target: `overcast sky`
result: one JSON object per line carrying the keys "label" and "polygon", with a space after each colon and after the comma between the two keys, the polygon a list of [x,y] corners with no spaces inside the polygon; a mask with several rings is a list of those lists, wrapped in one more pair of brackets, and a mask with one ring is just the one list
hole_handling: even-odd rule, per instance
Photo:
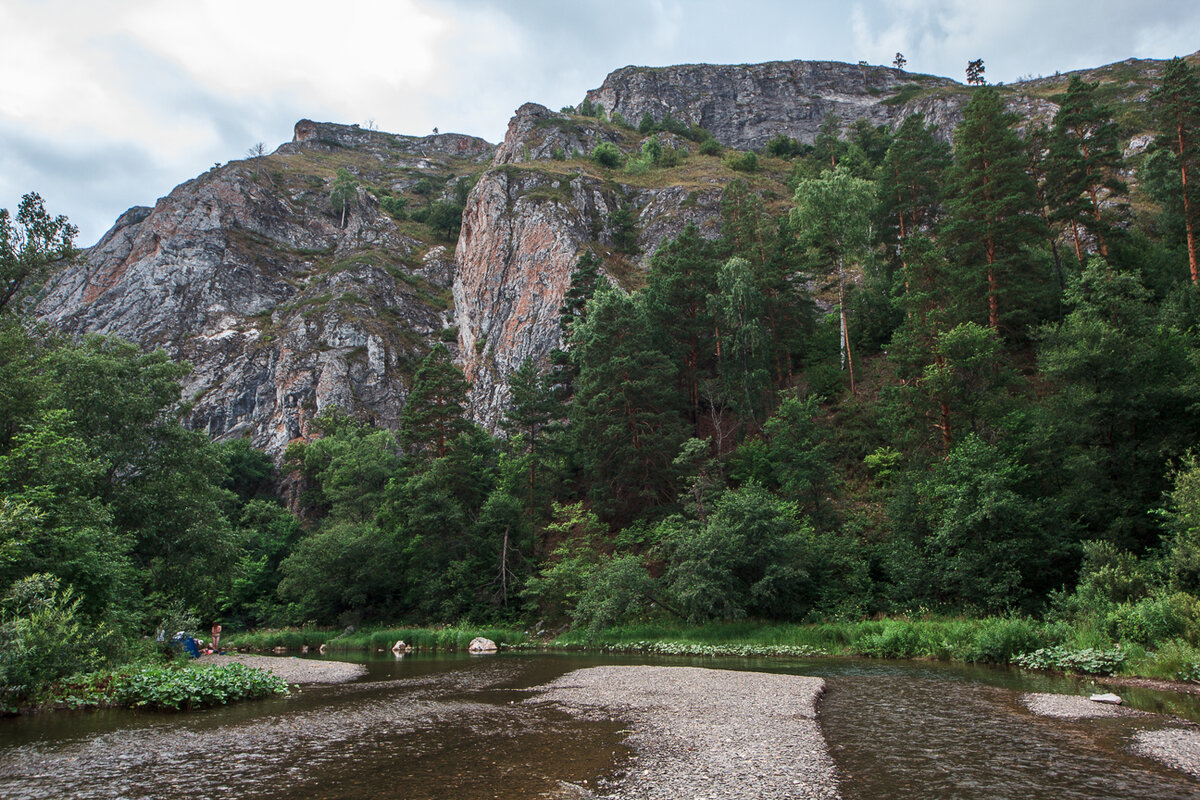
{"label": "overcast sky", "polygon": [[1200,3],[1181,0],[1067,2],[1058,0],[742,0],[340,0],[186,0],[0,0],[0,206],[13,209],[25,191],[41,192],[51,213],[66,213],[81,229],[79,244],[90,245],[131,205],[151,205],[178,184],[221,162],[239,158],[259,140],[272,149],[290,138],[299,118],[375,125],[396,133],[463,132],[498,142],[513,111],[528,100],[556,108],[577,102],[612,70],[629,64],[730,63],[807,59],[890,64],[897,50],[906,54],[909,69],[961,79],[967,59],[983,58],[992,83],[1094,66],[1134,57],[1165,58],[1200,50]]}

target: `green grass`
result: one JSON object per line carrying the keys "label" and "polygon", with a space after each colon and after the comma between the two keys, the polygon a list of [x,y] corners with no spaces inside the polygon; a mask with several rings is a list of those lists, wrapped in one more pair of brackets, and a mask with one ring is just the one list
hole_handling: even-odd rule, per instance
{"label": "green grass", "polygon": [[665,652],[663,645],[678,648],[696,646],[698,655],[706,648],[734,648],[741,654],[808,654],[849,655],[888,658],[923,658],[985,663],[1008,663],[1016,656],[1047,645],[1039,623],[1023,618],[970,618],[918,619],[891,619],[813,624],[775,624],[751,622],[713,623],[698,626],[646,625],[615,628],[590,637],[583,631],[568,632],[554,642],[558,646],[653,652]]}
{"label": "green grass", "polygon": [[299,651],[305,646],[315,649],[324,644],[329,652],[343,652],[389,650],[399,639],[415,649],[444,650],[464,650],[472,639],[481,636],[492,640],[502,647],[522,646],[528,643],[527,635],[519,630],[458,625],[439,629],[418,627],[391,627],[365,628],[346,635],[335,630],[319,630],[315,628],[264,630],[227,635],[223,641],[230,648],[248,648],[254,650],[269,650],[279,647]]}

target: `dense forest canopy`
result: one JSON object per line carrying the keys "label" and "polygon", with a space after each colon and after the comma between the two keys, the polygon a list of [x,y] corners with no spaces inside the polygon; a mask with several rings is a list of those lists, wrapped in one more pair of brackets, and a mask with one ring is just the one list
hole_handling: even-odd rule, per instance
{"label": "dense forest canopy", "polygon": [[[415,373],[398,434],[332,411],[319,419],[319,437],[290,446],[281,473],[301,489],[292,512],[275,499],[273,464],[242,441],[215,444],[183,427],[178,380],[188,368],[111,338],[64,341],[21,317],[19,298],[41,268],[70,252],[71,230],[32,201],[15,220],[0,216],[0,581],[5,590],[0,648],[22,645],[35,619],[93,657],[119,658],[126,641],[189,616],[244,626],[315,623],[570,620],[593,629],[649,615],[696,621],[741,618],[803,621],[924,611],[1108,619],[1116,637],[1153,616],[1170,636],[1200,633],[1200,472],[1192,450],[1200,440],[1200,311],[1195,232],[1200,209],[1200,88],[1193,68],[1176,58],[1148,102],[1161,135],[1145,153],[1125,159],[1120,126],[1092,83],[1072,78],[1052,125],[1020,129],[996,87],[976,87],[950,147],[917,115],[894,131],[861,123],[843,133],[831,122],[812,146],[774,139],[761,156],[788,161],[793,201],[779,214],[742,179],[725,188],[719,239],[690,228],[660,247],[632,291],[610,280],[598,250],[583,249],[560,316],[565,347],[546,364],[526,363],[509,379],[511,400],[496,436],[467,421],[467,385],[444,346],[435,347]],[[679,155],[650,138],[636,169],[670,171]]]}

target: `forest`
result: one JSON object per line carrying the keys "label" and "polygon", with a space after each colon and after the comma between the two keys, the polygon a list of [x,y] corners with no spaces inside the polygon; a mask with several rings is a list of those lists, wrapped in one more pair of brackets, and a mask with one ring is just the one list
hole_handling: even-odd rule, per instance
{"label": "forest", "polygon": [[[494,436],[466,417],[467,384],[445,345],[435,345],[416,372],[397,433],[331,410],[318,419],[319,437],[290,445],[280,468],[244,440],[215,443],[185,428],[179,381],[189,367],[112,338],[63,339],[29,322],[18,299],[72,248],[72,227],[30,194],[15,217],[0,213],[0,684],[25,687],[95,665],[138,658],[154,633],[221,622],[230,630],[288,625],[339,626],[362,623],[560,625],[591,633],[645,620],[825,623],[887,618],[1030,618],[1054,632],[1043,643],[1171,649],[1181,664],[1200,665],[1200,291],[1195,230],[1200,221],[1200,87],[1194,67],[1173,59],[1146,106],[1159,138],[1127,160],[1122,128],[1094,85],[1073,77],[1051,125],[1019,127],[996,86],[976,86],[950,145],[918,114],[893,131],[861,122],[843,133],[831,119],[811,146],[777,136],[763,154],[790,162],[792,201],[779,211],[739,180],[725,188],[719,239],[690,228],[658,249],[632,287],[608,279],[601,251],[582,251],[560,314],[564,346],[548,364],[526,363],[509,377],[510,403]],[[652,136],[638,157],[640,169],[664,169],[664,147]],[[293,510],[278,498],[280,481],[296,490]]]}

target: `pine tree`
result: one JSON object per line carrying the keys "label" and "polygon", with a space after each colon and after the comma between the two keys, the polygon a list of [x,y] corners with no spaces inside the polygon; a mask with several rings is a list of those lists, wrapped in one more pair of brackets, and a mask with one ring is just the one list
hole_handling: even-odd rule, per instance
{"label": "pine tree", "polygon": [[1058,248],[1059,221],[1057,213],[1054,163],[1050,157],[1051,134],[1044,124],[1038,124],[1027,129],[1025,138],[1026,164],[1026,171],[1034,183],[1038,205],[1043,221],[1049,247],[1052,254],[1060,292],[1065,290],[1066,280],[1062,266]]}
{"label": "pine tree", "polygon": [[686,434],[681,398],[676,388],[676,366],[659,348],[663,337],[651,321],[641,295],[631,297],[612,287],[601,287],[589,303],[587,319],[575,329],[571,354],[579,369],[576,397],[571,409],[571,430],[591,483],[591,497],[609,517],[626,521],[647,507],[670,501],[674,496],[671,462]]}
{"label": "pine tree", "polygon": [[918,114],[907,117],[898,130],[884,158],[879,179],[879,194],[883,224],[883,241],[895,246],[898,260],[903,269],[905,261],[904,249],[908,239],[924,232],[934,224],[941,210],[940,195],[945,172],[951,162],[949,144],[936,138],[934,128],[926,125],[923,115]]}
{"label": "pine tree", "polygon": [[1151,95],[1152,105],[1162,133],[1159,141],[1175,155],[1181,180],[1181,192],[1191,279],[1194,284],[1200,284],[1200,269],[1197,252],[1197,229],[1200,225],[1200,188],[1196,187],[1200,179],[1200,82],[1194,69],[1181,58],[1175,57],[1164,70],[1161,84]]}
{"label": "pine tree", "polygon": [[1055,119],[1051,135],[1049,156],[1054,166],[1052,173],[1055,186],[1053,205],[1057,207],[1059,216],[1072,228],[1077,257],[1082,264],[1085,257],[1079,234],[1081,226],[1092,236],[1102,257],[1109,259],[1108,243],[1116,229],[1111,220],[1114,205],[1129,191],[1119,175],[1123,160],[1119,146],[1117,128],[1109,108],[1097,103],[1094,93],[1098,84],[1085,82],[1073,75],[1065,98]]}
{"label": "pine tree", "polygon": [[530,358],[509,376],[510,402],[500,422],[500,428],[511,438],[519,437],[528,460],[526,490],[527,512],[531,521],[535,519],[537,504],[538,475],[544,459],[543,446],[550,430],[564,415],[564,406],[556,399],[550,374],[540,374],[535,362]]}
{"label": "pine tree", "polygon": [[988,326],[998,331],[1013,326],[1016,312],[1022,305],[1015,293],[1038,287],[1041,277],[1035,274],[1028,247],[1045,236],[1037,209],[1036,188],[1025,170],[1025,157],[1021,143],[1012,127],[1017,117],[1006,111],[998,91],[993,86],[976,89],[955,134],[955,162],[950,175],[949,218],[945,231],[954,246],[953,256],[964,273],[967,292],[983,292]]}
{"label": "pine tree", "polygon": [[688,225],[678,238],[662,246],[651,259],[648,283],[644,293],[651,320],[657,333],[661,336],[660,347],[673,364],[678,365],[679,388],[687,395],[693,427],[697,432],[700,416],[700,386],[703,379],[712,375],[715,355],[715,329],[707,298],[716,291],[716,277],[719,265],[712,244],[702,239],[695,225]]}
{"label": "pine tree", "polygon": [[471,425],[464,415],[468,386],[461,372],[453,363],[448,349],[440,342],[432,349],[415,374],[412,387],[401,415],[401,445],[412,454],[442,457],[446,455],[448,443],[459,434],[470,430]]}

